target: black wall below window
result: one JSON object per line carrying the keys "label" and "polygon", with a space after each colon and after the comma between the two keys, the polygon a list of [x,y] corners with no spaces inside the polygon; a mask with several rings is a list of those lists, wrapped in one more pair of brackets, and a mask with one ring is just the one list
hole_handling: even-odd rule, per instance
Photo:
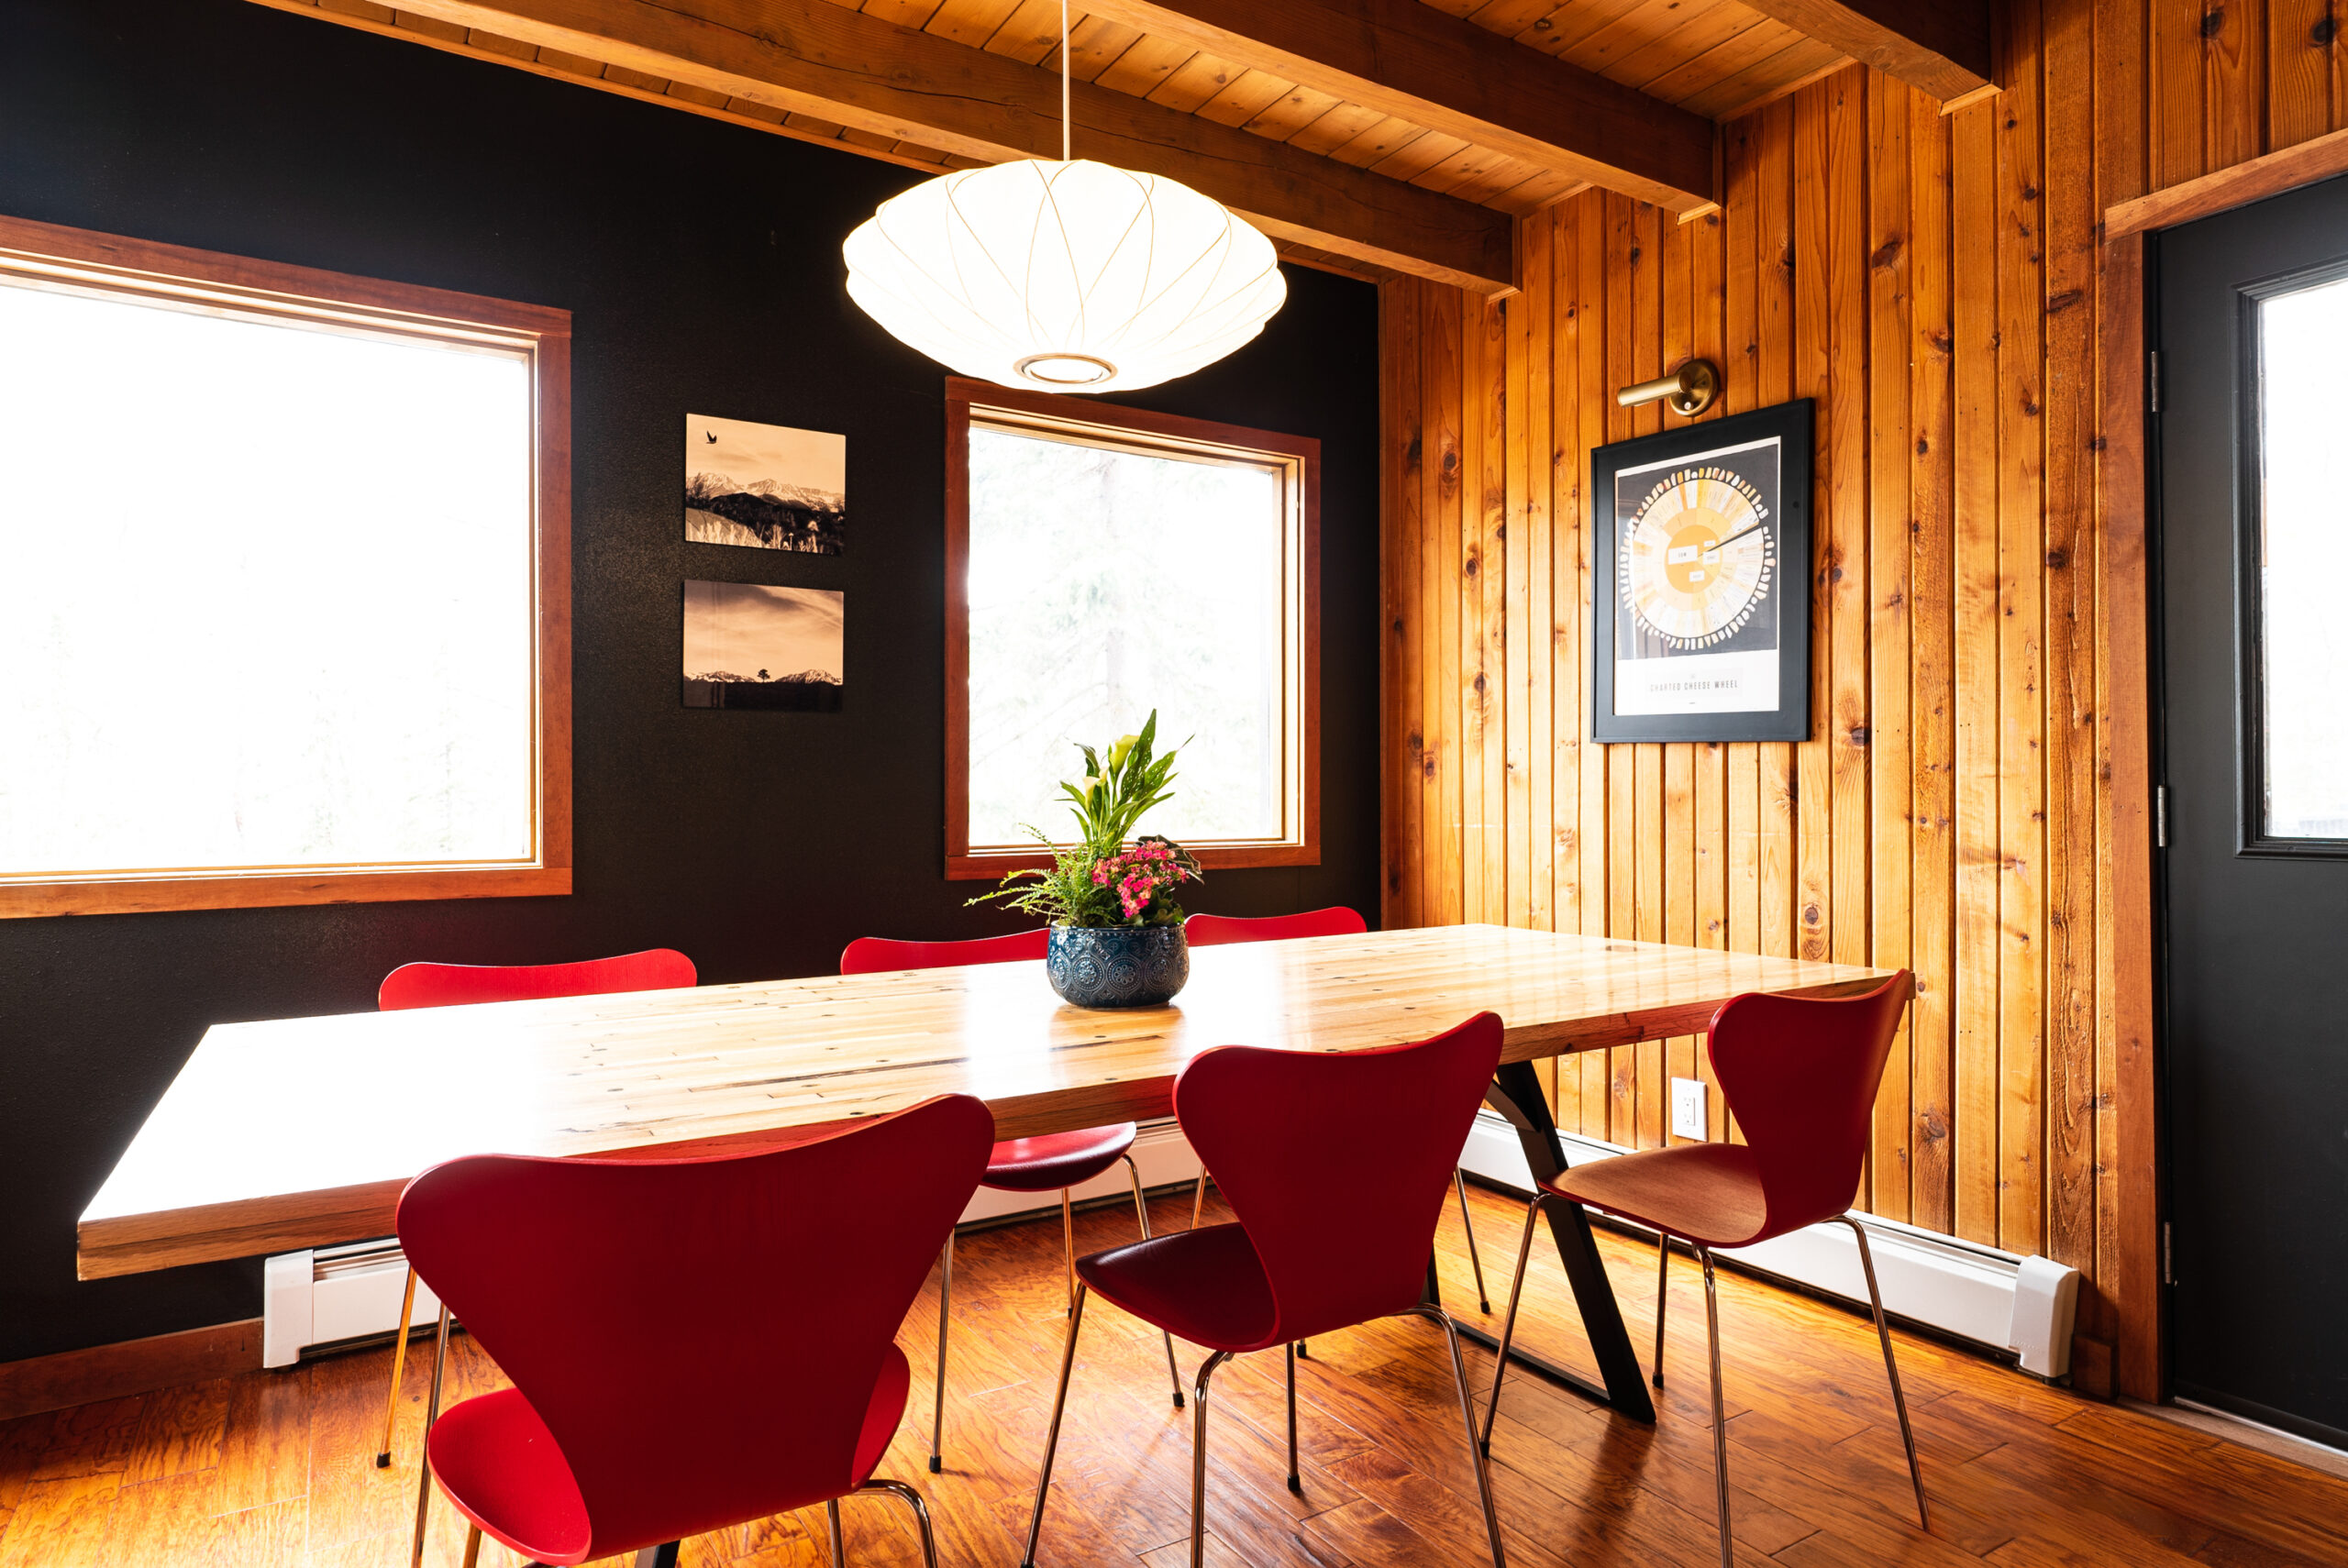
{"label": "black wall below window", "polygon": [[[532,963],[675,945],[714,983],[825,972],[857,934],[956,937],[1015,929],[1017,918],[960,907],[979,887],[943,880],[942,369],[885,337],[845,296],[839,242],[878,203],[920,178],[899,168],[232,0],[14,0],[0,11],[0,214],[559,307],[573,312],[576,894],[557,898],[0,921],[0,1361],[257,1315],[259,1263],[221,1264],[77,1285],[73,1223],[209,1023],[368,1009],[382,975],[404,960]],[[1289,303],[1258,341],[1198,376],[1121,402],[1318,437],[1324,451],[1324,866],[1214,874],[1189,907],[1249,914],[1346,902],[1374,917],[1378,902],[1376,299],[1369,285],[1291,267]],[[688,411],[846,432],[854,525],[849,553],[835,559],[686,544],[681,535],[681,419]],[[685,711],[679,704],[680,587],[688,577],[779,582],[847,590],[846,711],[835,716]],[[6,516],[0,532],[70,523]]]}

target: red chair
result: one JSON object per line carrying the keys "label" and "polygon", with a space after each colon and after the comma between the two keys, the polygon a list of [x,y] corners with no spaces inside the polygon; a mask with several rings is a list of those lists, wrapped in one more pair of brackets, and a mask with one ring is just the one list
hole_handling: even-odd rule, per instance
{"label": "red chair", "polygon": [[[1191,915],[1184,925],[1188,942],[1193,947],[1271,940],[1284,940],[1362,933],[1368,928],[1359,912],[1342,905],[1289,915],[1252,918],[1202,914]],[[1487,1314],[1491,1310],[1480,1266],[1479,1253],[1465,1189],[1464,1173],[1455,1166],[1454,1182],[1480,1308]],[[1202,1165],[1194,1198],[1193,1229],[1200,1223],[1207,1171]]]}
{"label": "red chair", "polygon": [[957,941],[928,942],[874,937],[858,938],[851,942],[842,954],[838,971],[844,976],[1045,959],[1047,951],[1048,927],[1001,936]]}
{"label": "red chair", "polygon": [[1184,924],[1188,943],[1193,947],[1272,940],[1284,940],[1362,933],[1368,930],[1364,917],[1347,906],[1335,906],[1294,914],[1250,918],[1202,913],[1190,916]]}
{"label": "red chair", "polygon": [[[996,1143],[980,1186],[1002,1192],[1060,1192],[1071,1311],[1077,1297],[1071,1189],[1103,1174],[1121,1159],[1127,1165],[1143,1238],[1152,1235],[1139,1170],[1130,1153],[1138,1126],[1129,1123]],[[841,955],[840,974],[852,975],[1044,959],[1047,954],[1048,927],[997,937],[934,943],[865,936],[850,943]],[[942,1253],[937,1353],[929,1465],[932,1474],[942,1471],[942,1438],[954,1237],[949,1231]],[[1165,1343],[1174,1406],[1184,1402],[1169,1336]]]}
{"label": "red chair", "polygon": [[1658,1231],[1659,1249],[1654,1384],[1661,1387],[1668,1263],[1673,1237],[1688,1242],[1702,1267],[1708,1312],[1720,1548],[1722,1568],[1733,1568],[1713,1249],[1751,1245],[1820,1222],[1840,1220],[1855,1231],[1922,1526],[1930,1526],[1918,1458],[1864,1226],[1847,1211],[1862,1174],[1877,1089],[1912,986],[1904,971],[1869,993],[1843,999],[1747,994],[1725,1003],[1711,1021],[1708,1049],[1721,1090],[1748,1142],[1742,1145],[1707,1143],[1640,1152],[1583,1165],[1545,1183],[1529,1205],[1482,1439],[1489,1445],[1527,1259],[1542,1206],[1552,1199],[1581,1203]]}
{"label": "red chair", "polygon": [[[985,1103],[958,1094],[791,1148],[676,1159],[558,1159],[477,1154],[435,1165],[408,1185],[398,1206],[398,1235],[410,1258],[514,1385],[458,1404],[426,1426],[426,1470],[470,1525],[465,1562],[474,1563],[483,1533],[539,1564],[573,1564],[621,1553],[672,1562],[681,1539],[824,1502],[839,1562],[839,1497],[886,1491],[912,1505],[930,1568],[936,1561],[925,1505],[912,1486],[872,1477],[903,1414],[911,1370],[893,1336],[926,1277],[929,1259],[973,1191],[993,1134]],[[445,1341],[434,1371],[435,1408],[445,1365]]]}
{"label": "red chair", "polygon": [[[655,949],[607,958],[537,966],[473,966],[418,962],[396,967],[379,987],[379,1011],[692,987],[698,982],[695,966],[683,954],[669,949]],[[394,1358],[376,1466],[387,1468],[414,1305],[416,1275],[413,1265],[407,1268],[394,1344]]]}
{"label": "red chair", "polygon": [[403,965],[388,975],[379,988],[378,1010],[386,1010],[686,988],[697,985],[696,967],[685,955],[670,949],[659,948],[606,958],[534,966],[477,966],[420,962]]}
{"label": "red chair", "polygon": [[1428,1042],[1343,1054],[1223,1046],[1194,1057],[1177,1080],[1173,1100],[1184,1132],[1213,1170],[1238,1221],[1170,1235],[1084,1257],[1022,1568],[1033,1567],[1087,1291],[1096,1291],[1126,1310],[1210,1350],[1195,1381],[1191,1568],[1203,1564],[1206,1420],[1210,1378],[1233,1355],[1282,1347],[1287,1358],[1290,1489],[1302,1492],[1297,1463],[1294,1342],[1384,1317],[1412,1314],[1431,1320],[1445,1333],[1495,1568],[1505,1568],[1490,1479],[1477,1435],[1456,1328],[1422,1296],[1448,1172],[1497,1067],[1502,1042],[1501,1021],[1488,1011]]}

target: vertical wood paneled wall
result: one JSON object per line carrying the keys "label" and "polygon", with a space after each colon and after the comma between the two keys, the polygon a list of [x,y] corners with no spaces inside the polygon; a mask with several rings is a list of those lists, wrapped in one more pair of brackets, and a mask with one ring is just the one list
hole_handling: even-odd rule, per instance
{"label": "vertical wood paneled wall", "polygon": [[[1880,1096],[1863,1209],[2083,1270],[2082,1381],[2108,1380],[2118,1311],[2114,975],[2110,951],[2108,678],[2138,679],[2128,649],[2115,667],[2100,597],[2100,215],[2105,206],[2348,125],[2348,46],[2332,0],[2010,0],[2003,8],[2008,91],[1954,116],[1885,76],[1853,66],[1726,127],[1724,208],[1694,223],[1594,190],[1523,220],[1521,294],[1494,303],[1410,279],[1383,285],[1386,922],[1399,925],[1486,921],[1914,968],[1918,999]],[[1589,740],[1589,448],[1661,428],[1661,405],[1619,410],[1611,393],[1696,356],[1723,366],[1722,414],[1816,398],[1811,738],[1799,745],[1597,745]],[[1566,1061],[1554,1085],[1561,1125],[1631,1146],[1666,1143],[1668,1077],[1707,1077],[1699,1041],[1682,1038]]]}

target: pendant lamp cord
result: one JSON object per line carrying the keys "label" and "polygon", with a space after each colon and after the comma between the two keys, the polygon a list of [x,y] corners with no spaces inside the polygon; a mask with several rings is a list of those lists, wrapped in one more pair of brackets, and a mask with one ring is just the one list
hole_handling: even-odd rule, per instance
{"label": "pendant lamp cord", "polygon": [[1069,73],[1068,6],[1067,0],[1060,0],[1060,18],[1062,68],[1061,94],[1063,162],[1070,161],[1070,78]]}

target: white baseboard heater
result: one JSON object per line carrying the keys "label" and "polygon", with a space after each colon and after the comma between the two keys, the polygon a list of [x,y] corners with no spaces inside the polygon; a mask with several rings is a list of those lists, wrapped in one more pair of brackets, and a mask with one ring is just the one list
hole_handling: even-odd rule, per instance
{"label": "white baseboard heater", "polygon": [[[2022,1369],[2050,1380],[2067,1374],[2078,1275],[2044,1258],[2027,1258],[1888,1220],[1861,1215],[1868,1231],[1887,1309],[1896,1316],[1999,1352],[2016,1353]],[[304,1355],[391,1334],[396,1323],[405,1264],[396,1242],[389,1239],[271,1256],[265,1272],[263,1365],[288,1366]],[[1862,1305],[1867,1300],[1855,1242],[1846,1226],[1815,1226],[1752,1248],[1722,1251],[1722,1256],[1748,1268]],[[1514,1129],[1496,1112],[1484,1110],[1472,1131],[1460,1162],[1471,1176],[1526,1193],[1532,1182]],[[1174,1122],[1169,1119],[1143,1124],[1132,1152],[1146,1187],[1157,1188],[1193,1181],[1199,1163]],[[1057,1195],[980,1190],[963,1212],[963,1224],[989,1222],[1057,1209]],[[1122,1162],[1074,1192],[1080,1201],[1129,1196],[1130,1179]],[[1567,1161],[1577,1165],[1625,1153],[1620,1146],[1562,1133]],[[1513,1234],[1479,1236],[1486,1259],[1499,1261],[1490,1278],[1505,1282]],[[437,1313],[437,1300],[420,1283],[412,1322],[428,1326]]]}
{"label": "white baseboard heater", "polygon": [[[294,1364],[303,1354],[393,1334],[407,1269],[396,1240],[384,1239],[273,1255],[265,1263],[262,1364],[270,1368]],[[412,1327],[432,1325],[439,1310],[439,1301],[419,1279],[411,1317]]]}
{"label": "white baseboard heater", "polygon": [[[2016,1353],[2021,1369],[2047,1380],[2067,1375],[2078,1272],[2042,1257],[2025,1257],[1862,1213],[1887,1310],[1892,1315],[1999,1352]],[[1719,1250],[1724,1260],[1864,1307],[1868,1299],[1855,1241],[1844,1225],[1831,1223],[1811,1227],[1750,1248]],[[1482,1110],[1461,1158],[1464,1168],[1487,1181],[1529,1194],[1532,1179],[1514,1128],[1497,1112]],[[1567,1162],[1576,1165],[1629,1152],[1616,1145],[1570,1133],[1560,1133]],[[1513,1236],[1485,1243],[1485,1257],[1502,1256],[1498,1277],[1504,1280],[1512,1262]]]}

